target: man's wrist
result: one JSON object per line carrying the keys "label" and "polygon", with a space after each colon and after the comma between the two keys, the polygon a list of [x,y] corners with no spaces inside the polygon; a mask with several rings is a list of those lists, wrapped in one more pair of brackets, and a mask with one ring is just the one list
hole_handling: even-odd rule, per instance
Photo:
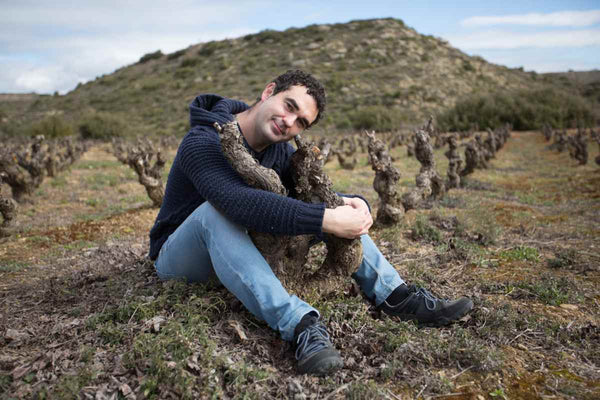
{"label": "man's wrist", "polygon": [[334,218],[333,213],[333,209],[327,208],[326,207],[323,215],[322,226],[322,231],[325,233],[331,233],[331,228],[334,223],[332,222]]}

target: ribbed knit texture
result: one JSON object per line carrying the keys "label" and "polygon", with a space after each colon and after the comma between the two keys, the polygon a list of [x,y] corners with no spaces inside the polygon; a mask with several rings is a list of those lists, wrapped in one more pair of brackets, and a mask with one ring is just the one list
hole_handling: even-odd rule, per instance
{"label": "ribbed knit texture", "polygon": [[[213,95],[200,95],[190,104],[190,114],[191,130],[182,140],[170,171],[161,208],[150,234],[150,248],[149,257],[155,261],[163,244],[171,233],[201,204],[208,201],[232,221],[251,230],[284,235],[321,234],[322,221],[325,208],[324,204],[310,204],[287,197],[249,187],[233,169],[221,152],[220,139],[213,125],[215,121],[222,124],[235,120],[233,115],[250,108],[245,103]],[[256,156],[262,166],[275,170],[288,190],[293,190],[289,172],[289,160],[295,149],[288,143],[278,143],[270,146]]]}

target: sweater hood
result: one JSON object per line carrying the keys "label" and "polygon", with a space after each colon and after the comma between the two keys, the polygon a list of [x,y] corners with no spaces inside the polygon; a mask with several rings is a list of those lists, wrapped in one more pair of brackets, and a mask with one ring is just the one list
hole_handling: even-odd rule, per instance
{"label": "sweater hood", "polygon": [[249,106],[243,102],[212,94],[198,95],[190,105],[190,124],[192,128],[199,125],[209,126],[213,126],[214,122],[221,124],[225,124],[234,120],[233,115],[247,110]]}

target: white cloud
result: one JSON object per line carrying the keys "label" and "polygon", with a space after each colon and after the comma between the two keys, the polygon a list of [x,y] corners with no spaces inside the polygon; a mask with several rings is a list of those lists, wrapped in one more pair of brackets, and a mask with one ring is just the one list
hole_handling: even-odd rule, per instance
{"label": "white cloud", "polygon": [[477,26],[502,25],[523,25],[564,27],[566,26],[579,27],[588,26],[600,23],[600,10],[590,10],[588,11],[564,11],[544,14],[538,13],[533,13],[516,15],[496,16],[476,16],[465,19],[461,21],[461,25],[468,27]]}
{"label": "white cloud", "polygon": [[251,31],[242,28],[236,31],[190,38],[188,35],[175,34],[167,35],[139,32],[119,35],[58,38],[50,38],[42,39],[36,42],[36,47],[57,55],[43,62],[27,60],[21,60],[17,57],[11,58],[8,70],[3,71],[0,83],[0,92],[27,92],[50,93],[57,91],[64,93],[74,88],[78,83],[89,81],[103,74],[110,73],[120,67],[137,62],[142,55],[160,49],[165,53],[169,53],[203,41],[241,36]]}
{"label": "white cloud", "polygon": [[50,92],[61,84],[61,78],[64,74],[61,67],[47,67],[43,68],[33,68],[22,72],[16,77],[15,82],[17,88],[30,92],[37,91],[46,92]]}
{"label": "white cloud", "polygon": [[597,60],[584,60],[569,54],[562,57],[553,57],[553,50],[541,49],[536,51],[523,50],[519,51],[505,50],[484,50],[473,53],[483,58],[489,62],[513,68],[522,67],[527,71],[533,70],[539,73],[552,72],[563,72],[569,70],[584,71],[589,70],[598,69],[598,65]]}
{"label": "white cloud", "polygon": [[256,31],[245,25],[245,17],[251,9],[248,2],[222,0],[216,4],[195,0],[174,0],[168,3],[136,0],[122,1],[111,0],[79,3],[67,0],[56,0],[51,3],[22,0],[18,2],[3,3],[0,15],[0,57],[10,63],[4,63],[0,76],[0,92],[36,91],[40,93],[65,92],[72,89],[80,82],[84,82],[138,60],[143,54],[160,49],[164,53],[169,53],[201,42],[236,37]]}
{"label": "white cloud", "polygon": [[0,24],[13,24],[19,26],[55,26],[63,29],[91,31],[89,30],[112,31],[126,29],[131,30],[152,28],[157,31],[168,31],[174,28],[179,29],[193,27],[200,32],[205,24],[211,24],[225,23],[235,20],[247,14],[249,7],[245,7],[245,2],[238,2],[230,0],[223,0],[216,2],[181,0],[172,0],[168,2],[147,0],[110,0],[77,2],[70,0],[55,0],[51,2],[43,2],[27,0],[22,0],[3,5],[0,15]]}
{"label": "white cloud", "polygon": [[443,37],[450,42],[454,46],[464,50],[483,49],[512,49],[533,47],[542,48],[574,47],[595,46],[600,45],[600,29],[591,29],[587,30],[563,31],[550,31],[534,33],[524,33],[494,30],[466,34],[450,35]]}

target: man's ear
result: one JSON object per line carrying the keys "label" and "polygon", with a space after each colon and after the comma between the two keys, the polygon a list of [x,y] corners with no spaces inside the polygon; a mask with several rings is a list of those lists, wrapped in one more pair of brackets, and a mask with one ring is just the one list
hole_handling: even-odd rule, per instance
{"label": "man's ear", "polygon": [[268,84],[263,91],[261,97],[261,101],[265,101],[268,98],[272,96],[274,91],[276,87],[276,83],[274,82],[272,82]]}

